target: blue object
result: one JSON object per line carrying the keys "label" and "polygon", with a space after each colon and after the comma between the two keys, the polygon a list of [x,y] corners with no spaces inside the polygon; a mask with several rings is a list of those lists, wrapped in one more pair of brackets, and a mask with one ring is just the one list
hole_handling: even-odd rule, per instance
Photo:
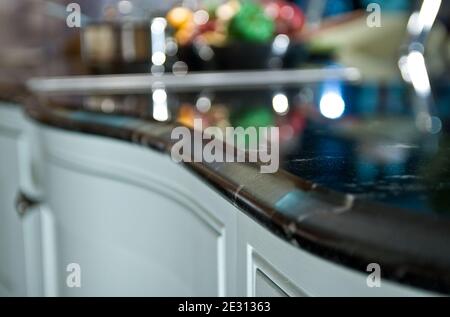
{"label": "blue object", "polygon": [[[369,4],[374,3],[379,4],[382,11],[387,12],[410,11],[414,2],[410,0],[361,0],[357,1],[349,0],[326,0],[326,4],[324,13],[323,17],[328,17],[335,16],[347,13],[357,9],[366,9]],[[295,3],[299,6],[305,11],[307,11],[309,3],[315,0],[296,0]]]}
{"label": "blue object", "polygon": [[328,0],[327,3],[325,10],[324,17],[333,16],[344,14],[353,11],[354,9],[352,0]]}
{"label": "blue object", "polygon": [[375,3],[380,5],[382,11],[392,11],[396,12],[401,11],[409,11],[414,1],[408,0],[360,0],[361,4],[366,9],[368,5],[372,3]]}

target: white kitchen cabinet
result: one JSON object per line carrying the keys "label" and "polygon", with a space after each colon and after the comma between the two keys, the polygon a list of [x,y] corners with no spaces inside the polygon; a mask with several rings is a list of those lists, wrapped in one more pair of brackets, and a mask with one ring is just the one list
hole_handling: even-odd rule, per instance
{"label": "white kitchen cabinet", "polygon": [[30,141],[28,133],[31,127],[25,119],[19,106],[3,104],[0,107],[0,296],[37,296],[42,295],[40,251],[40,219],[38,211],[31,212],[22,217],[17,213],[15,206],[15,199],[20,191],[25,192],[29,195],[37,194],[33,182],[33,178],[30,174],[31,150]]}
{"label": "white kitchen cabinet", "polygon": [[[43,128],[45,191],[45,216],[43,221],[47,234],[44,261],[48,269],[45,274],[46,295],[55,296],[222,296],[235,294],[236,276],[236,209],[184,168],[174,163],[169,156],[135,145],[111,139]],[[67,278],[73,277],[67,269],[72,263],[79,267],[80,286],[67,283]]]}

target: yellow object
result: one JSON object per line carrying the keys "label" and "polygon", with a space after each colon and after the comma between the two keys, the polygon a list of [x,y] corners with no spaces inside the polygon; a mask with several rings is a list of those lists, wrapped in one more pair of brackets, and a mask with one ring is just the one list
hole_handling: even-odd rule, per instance
{"label": "yellow object", "polygon": [[186,24],[190,24],[193,20],[193,13],[190,9],[183,7],[175,7],[168,12],[167,16],[167,20],[170,25],[174,28],[177,29],[181,28]]}
{"label": "yellow object", "polygon": [[195,27],[193,24],[189,23],[185,23],[182,27],[177,30],[174,36],[177,42],[182,45],[186,44],[191,40],[194,35],[195,31]]}
{"label": "yellow object", "polygon": [[226,44],[227,36],[226,34],[218,32],[212,31],[208,32],[206,32],[201,35],[201,37],[205,42],[207,44],[211,46],[216,46],[221,47],[225,45]]}

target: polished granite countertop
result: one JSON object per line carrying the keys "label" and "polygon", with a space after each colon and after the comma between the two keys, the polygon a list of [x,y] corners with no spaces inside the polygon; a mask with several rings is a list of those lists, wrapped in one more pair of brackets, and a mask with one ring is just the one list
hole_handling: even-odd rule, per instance
{"label": "polished granite countertop", "polygon": [[[356,137],[352,131],[347,135],[345,127],[325,128],[317,126],[306,131],[303,136],[304,141],[301,148],[288,155],[283,163],[284,169],[298,176],[336,191],[351,194],[360,199],[375,201],[407,210],[413,213],[450,218],[450,140],[446,135],[441,136],[429,135],[421,138],[404,140],[400,138],[367,140],[364,136],[370,132],[359,131],[360,135]],[[390,129],[394,131],[403,124],[407,127],[407,122],[394,120],[390,122],[370,122],[366,124],[379,125],[381,129]],[[354,125],[351,129],[355,129],[359,123]]]}
{"label": "polished granite countertop", "polygon": [[[323,120],[311,106],[294,107],[285,115],[275,115],[264,123],[278,125],[282,131],[281,154],[281,169],[272,175],[259,173],[260,163],[227,163],[187,162],[182,164],[214,188],[233,204],[278,236],[292,244],[331,261],[365,272],[368,264],[374,262],[381,265],[384,278],[436,292],[450,294],[450,154],[450,145],[447,133],[448,123],[446,116],[442,116],[442,131],[434,136],[417,132],[410,114],[403,108],[387,115],[385,109],[369,115],[351,104],[340,120]],[[137,97],[147,100],[140,111],[117,107],[112,111],[93,107],[85,98],[70,96],[66,98],[27,98],[26,113],[37,122],[57,128],[113,138],[141,145],[168,154],[174,142],[170,136],[172,129],[180,124],[175,121],[157,122],[151,118],[152,113],[146,105],[150,96]],[[242,117],[255,117],[267,98],[267,92],[244,91],[239,93],[216,94],[216,99],[220,99],[220,114],[226,109],[232,125],[253,125],[261,123],[243,122]],[[350,87],[349,100],[366,100],[355,87]],[[256,107],[248,106],[243,113],[241,101],[258,99]],[[179,98],[186,100],[193,96],[187,95]],[[295,99],[287,92],[290,101]]]}

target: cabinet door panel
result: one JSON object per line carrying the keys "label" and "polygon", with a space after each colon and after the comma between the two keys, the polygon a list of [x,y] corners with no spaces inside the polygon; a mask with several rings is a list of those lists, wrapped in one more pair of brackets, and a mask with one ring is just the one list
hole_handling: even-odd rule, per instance
{"label": "cabinet door panel", "polygon": [[[48,180],[49,206],[52,211],[56,229],[58,284],[59,294],[65,296],[164,296],[168,295],[189,296],[216,296],[222,294],[224,287],[220,272],[224,267],[224,237],[221,225],[201,213],[197,205],[156,183],[144,182],[140,179],[117,179],[89,174],[82,171],[51,164],[48,170]],[[66,279],[69,273],[65,270],[70,263],[77,263],[81,269],[81,288],[67,286]]]}

